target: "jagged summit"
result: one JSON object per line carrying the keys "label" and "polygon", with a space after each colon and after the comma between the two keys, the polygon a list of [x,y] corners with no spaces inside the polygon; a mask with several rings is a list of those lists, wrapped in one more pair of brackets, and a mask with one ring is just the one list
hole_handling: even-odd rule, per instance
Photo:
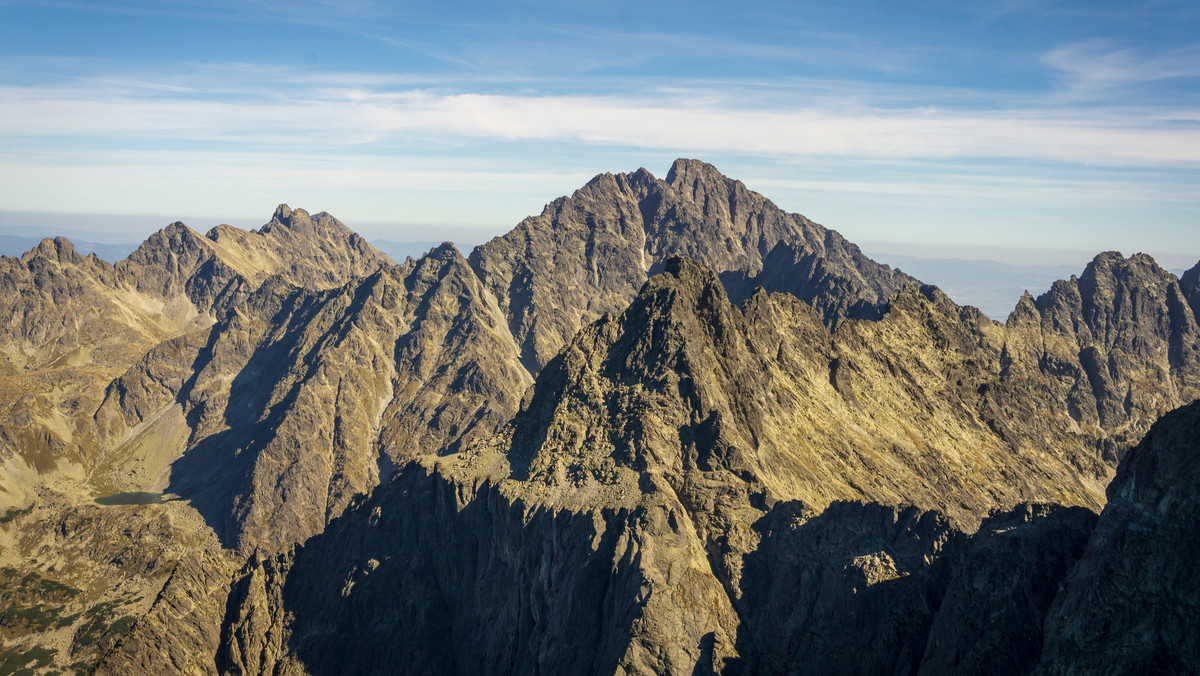
{"label": "jagged summit", "polygon": [[264,235],[277,234],[288,231],[296,235],[313,236],[324,230],[334,231],[346,235],[354,232],[340,221],[324,211],[312,214],[301,208],[292,209],[286,204],[281,204],[276,209],[270,221],[254,232]]}
{"label": "jagged summit", "polygon": [[[110,456],[118,458],[138,452],[135,430],[164,421],[191,420],[169,455],[170,464],[154,470],[167,473],[168,488],[198,509],[227,547],[241,551],[279,551],[318,533],[348,505],[414,458],[452,452],[481,435],[489,435],[510,418],[530,382],[496,305],[457,249],[447,242],[417,261],[403,265],[385,264],[332,290],[302,289],[276,274],[225,313],[204,337],[163,343],[111,385],[96,415],[96,424],[113,446]],[[176,374],[196,363],[203,363],[188,380]]]}
{"label": "jagged summit", "polygon": [[[276,233],[265,235],[220,225],[204,237],[180,221],[153,233],[127,258],[112,265],[95,256],[81,257],[66,238],[46,239],[20,258],[0,257],[0,317],[5,318],[0,349],[0,377],[9,375],[28,380],[11,380],[0,420],[0,453],[14,473],[24,472],[21,462],[48,472],[55,468],[78,472],[78,463],[92,464],[108,442],[87,419],[94,413],[106,386],[156,345],[205,328],[226,311],[247,299],[261,284],[275,276],[288,285],[330,290],[392,262],[340,223],[311,232],[279,226]],[[19,488],[7,469],[0,477],[0,507],[25,501],[25,487],[38,483],[37,472],[23,477]],[[295,224],[308,217],[301,210],[289,211],[288,218]],[[337,223],[332,217],[318,216],[321,223]],[[45,396],[47,382],[55,382],[49,397]],[[29,387],[42,394],[26,397]],[[44,439],[32,445],[23,439]]]}
{"label": "jagged summit", "polygon": [[429,251],[426,255],[434,258],[446,260],[451,258],[462,259],[464,258],[454,243],[450,241],[444,241]]}
{"label": "jagged summit", "polygon": [[[758,291],[739,308],[731,302],[716,273],[696,261],[673,256],[647,281],[625,311],[584,328],[539,377],[532,397],[516,419],[509,450],[514,477],[531,482],[530,497],[571,505],[583,499],[625,506],[663,478],[676,489],[696,481],[731,482],[769,500],[799,500],[815,509],[846,499],[912,504],[942,511],[965,525],[1020,501],[1052,498],[1096,507],[1103,499],[1094,486],[1078,479],[1071,455],[1039,448],[1046,437],[1079,454],[1095,453],[1064,417],[1028,420],[1005,400],[982,406],[978,393],[1004,387],[999,367],[1001,347],[992,322],[976,310],[958,307],[935,287],[908,285],[890,297],[880,317],[866,322],[851,321],[831,334],[813,308],[789,294]],[[846,429],[859,431],[847,440]]]}
{"label": "jagged summit", "polygon": [[59,236],[52,238],[43,238],[41,242],[20,257],[22,261],[27,263],[35,257],[42,257],[60,262],[82,257],[77,254],[73,244],[67,238]]}
{"label": "jagged summit", "polygon": [[[644,281],[672,256],[684,256],[701,262],[718,272],[753,277],[762,272],[765,258],[782,241],[826,261],[813,277],[821,288],[798,285],[794,290],[815,301],[833,292],[852,291],[859,301],[878,304],[899,287],[898,282],[911,280],[869,260],[855,249],[840,253],[849,243],[802,216],[785,213],[764,197],[747,189],[742,183],[723,176],[713,166],[694,160],[677,160],[664,182],[643,169],[629,174],[599,174],[571,196],[556,199],[539,215],[525,219],[511,232],[476,248],[470,256],[471,266],[500,301],[515,339],[521,344],[523,364],[535,374],[564,346],[578,328],[606,313],[618,312],[633,298]],[[817,302],[818,307],[836,314],[844,309],[837,302]]]}
{"label": "jagged summit", "polygon": [[717,181],[729,183],[740,183],[740,182],[725,176],[713,165],[696,159],[678,158],[673,162],[664,179],[669,184],[676,185],[687,183],[696,183],[704,181]]}

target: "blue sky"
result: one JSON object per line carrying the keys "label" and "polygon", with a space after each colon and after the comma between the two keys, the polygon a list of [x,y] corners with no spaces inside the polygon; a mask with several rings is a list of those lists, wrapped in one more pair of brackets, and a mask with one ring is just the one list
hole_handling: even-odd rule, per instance
{"label": "blue sky", "polygon": [[1097,250],[1147,251],[1174,268],[1200,259],[1200,5],[1195,2],[1029,2],[885,2],[443,3],[194,1],[0,2],[0,228],[92,228],[114,237],[144,237],[157,221],[181,219],[202,230],[222,221],[253,228],[266,220],[277,203],[330,212],[368,236],[398,240],[484,241],[602,172],[647,168],[661,177],[676,156],[703,158],[789,210],[802,213],[876,249],[1040,263],[1084,261]]}

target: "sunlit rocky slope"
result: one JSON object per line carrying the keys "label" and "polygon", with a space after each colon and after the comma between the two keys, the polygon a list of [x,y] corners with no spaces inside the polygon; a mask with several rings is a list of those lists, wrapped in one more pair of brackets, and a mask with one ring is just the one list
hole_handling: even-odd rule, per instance
{"label": "sunlit rocky slope", "polygon": [[[1189,412],[1172,414],[1133,452],[1157,418],[1200,397],[1200,264],[1178,280],[1143,255],[1100,254],[1077,276],[1021,300],[1004,325],[868,257],[835,232],[790,213],[700,161],[679,159],[661,181],[646,171],[601,176],[463,258],[450,244],[398,266],[330,216],[281,207],[267,226],[248,233],[224,225],[203,236],[174,223],[114,266],[50,239],[20,259],[1,258],[5,415],[0,421],[3,664],[117,673],[697,673],[1061,673],[1067,665],[1196,666],[1182,613],[1193,601],[1180,577],[1188,543],[1173,524],[1195,516],[1184,495],[1188,473],[1157,470],[1197,445]],[[1138,588],[1156,595],[1155,615],[1107,625],[1110,639],[1095,641],[1096,612],[1129,613]],[[91,499],[123,491],[166,492],[162,504],[101,506]],[[1099,578],[1142,561],[1158,579],[1109,587]],[[1142,523],[1151,503],[1169,521]]]}

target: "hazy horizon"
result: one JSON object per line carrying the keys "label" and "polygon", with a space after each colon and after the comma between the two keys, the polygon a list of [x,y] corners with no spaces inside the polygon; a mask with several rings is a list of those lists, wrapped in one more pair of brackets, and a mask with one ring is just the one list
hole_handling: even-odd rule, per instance
{"label": "hazy horizon", "polygon": [[[1003,322],[1026,290],[1040,296],[1056,280],[1078,275],[1100,251],[1060,249],[933,244],[879,240],[855,241],[870,258],[900,269],[926,283],[936,284],[959,304],[976,306],[991,318]],[[222,222],[249,230],[259,227],[269,220],[196,218],[6,212],[0,210],[0,255],[18,255],[46,236],[67,236],[82,253],[94,252],[111,263],[121,259],[149,235],[168,223],[180,221],[202,233]],[[465,256],[476,246],[516,226],[488,228],[461,226],[432,227],[427,224],[364,224],[346,223],[396,262],[410,256],[417,258],[442,241],[453,241]],[[1178,276],[1200,262],[1186,254],[1146,251],[1164,268]],[[427,238],[430,233],[444,235],[436,239]],[[1122,251],[1127,256],[1140,251]]]}
{"label": "hazy horizon", "polygon": [[943,3],[815,2],[800,10],[788,3],[453,3],[428,8],[394,7],[371,0],[347,3],[231,3],[226,0],[54,2],[6,1],[0,7],[0,210],[30,214],[80,213],[92,220],[182,220],[202,230],[224,220],[240,227],[260,226],[278,201],[333,214],[366,235],[405,239],[391,230],[422,231],[421,239],[487,239],[600,173],[647,168],[661,178],[675,157],[701,158],[791,211],[834,228],[852,240],[968,251],[1018,247],[1031,251],[1124,251],[1200,258],[1200,6],[1186,2],[1104,3],[1018,0],[987,7]]}

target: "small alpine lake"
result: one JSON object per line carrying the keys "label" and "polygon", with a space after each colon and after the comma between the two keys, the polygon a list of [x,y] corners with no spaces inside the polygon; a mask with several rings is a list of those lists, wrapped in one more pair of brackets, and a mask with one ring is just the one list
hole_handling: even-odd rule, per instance
{"label": "small alpine lake", "polygon": [[95,498],[95,502],[100,505],[106,506],[123,505],[139,505],[154,504],[163,502],[163,494],[151,492],[120,492],[108,496]]}

